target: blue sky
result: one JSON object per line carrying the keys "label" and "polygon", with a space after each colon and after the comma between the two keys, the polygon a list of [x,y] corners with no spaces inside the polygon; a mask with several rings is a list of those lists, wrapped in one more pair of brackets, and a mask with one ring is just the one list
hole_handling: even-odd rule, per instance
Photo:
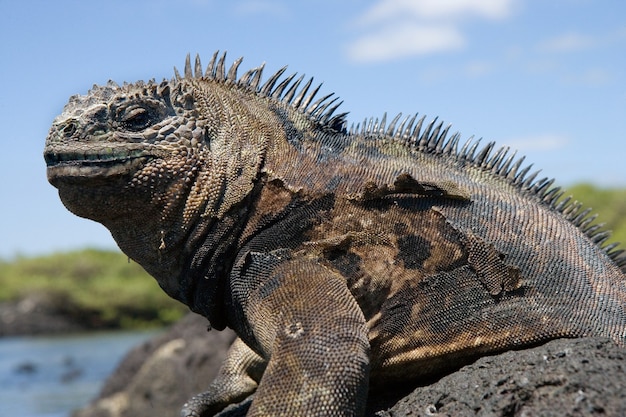
{"label": "blue sky", "polygon": [[345,101],[340,110],[350,112],[349,121],[357,123],[369,116],[421,113],[448,122],[466,138],[473,136],[514,147],[547,176],[566,186],[583,181],[605,186],[626,186],[626,3],[622,0],[347,0],[289,1],[285,0],[233,1],[204,0],[70,1],[0,1],[0,73],[3,85],[0,101],[1,148],[0,157],[1,198],[0,235],[0,258],[47,253],[87,246],[109,248],[116,247],[109,234],[101,225],[74,216],[63,207],[54,188],[47,184],[42,153],[45,137],[52,121],[72,94],[85,94],[94,83],[172,78],[173,66],[182,67],[187,53],[199,53],[206,65],[214,50],[228,50],[228,62],[244,55],[241,71],[267,61],[267,74],[287,64],[290,72],[305,73],[323,83],[322,92],[335,92]]}

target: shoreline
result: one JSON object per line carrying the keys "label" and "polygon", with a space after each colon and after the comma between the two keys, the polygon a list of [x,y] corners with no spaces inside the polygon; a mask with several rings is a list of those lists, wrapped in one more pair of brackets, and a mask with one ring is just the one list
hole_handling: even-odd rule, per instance
{"label": "shoreline", "polygon": [[0,337],[31,336],[68,334],[84,331],[93,330],[86,327],[66,312],[60,311],[60,307],[51,302],[51,298],[44,295],[32,294],[19,300],[13,301],[8,301],[0,303]]}
{"label": "shoreline", "polygon": [[112,319],[107,321],[101,320],[96,312],[83,309],[68,301],[52,295],[38,292],[30,294],[17,300],[0,302],[0,338],[27,336],[53,336],[86,332],[104,331],[145,330],[167,326],[167,323],[158,323],[154,326],[124,327],[120,320]]}

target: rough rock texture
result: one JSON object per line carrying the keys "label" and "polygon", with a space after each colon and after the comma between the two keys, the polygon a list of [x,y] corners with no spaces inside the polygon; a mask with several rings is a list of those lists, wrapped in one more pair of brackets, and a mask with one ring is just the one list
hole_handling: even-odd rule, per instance
{"label": "rough rock texture", "polygon": [[597,338],[583,339],[560,339],[535,348],[518,351],[510,351],[496,356],[484,357],[428,386],[419,388],[381,416],[575,416],[626,416],[626,351],[608,340]]}
{"label": "rough rock texture", "polygon": [[[584,339],[559,339],[531,349],[506,352],[500,355],[485,357],[429,385],[418,388],[408,395],[409,387],[405,386],[383,395],[371,394],[368,415],[393,416],[611,416],[626,415],[626,351],[608,340],[599,338]],[[192,395],[205,388],[213,378],[234,336],[229,332],[206,332],[206,320],[196,315],[189,315],[167,333],[141,345],[130,352],[104,386],[100,398],[87,408],[74,413],[74,417],[177,416],[182,404]],[[220,417],[244,416],[250,401],[223,410]]]}

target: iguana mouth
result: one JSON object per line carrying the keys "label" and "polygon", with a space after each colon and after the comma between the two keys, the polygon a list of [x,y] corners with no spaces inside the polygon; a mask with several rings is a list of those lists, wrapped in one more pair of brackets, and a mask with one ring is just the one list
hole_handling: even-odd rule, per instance
{"label": "iguana mouth", "polygon": [[58,180],[70,180],[91,179],[100,177],[104,178],[123,175],[135,171],[153,157],[141,151],[128,151],[121,154],[105,153],[101,154],[95,153],[84,153],[56,152],[48,151],[43,155],[47,165],[47,172],[48,180],[53,183]]}

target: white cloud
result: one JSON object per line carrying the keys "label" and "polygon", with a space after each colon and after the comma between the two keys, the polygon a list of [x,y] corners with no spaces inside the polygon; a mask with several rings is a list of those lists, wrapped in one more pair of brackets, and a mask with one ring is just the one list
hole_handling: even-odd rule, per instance
{"label": "white cloud", "polygon": [[462,17],[466,18],[472,15],[486,18],[497,19],[505,17],[509,15],[513,7],[513,0],[422,0],[418,1],[412,0],[381,0],[363,15],[360,20],[363,23],[373,23],[388,19],[394,19],[400,17],[412,16],[421,19],[442,19],[447,20],[451,18],[455,18]]}
{"label": "white cloud", "polygon": [[362,37],[350,45],[348,53],[350,58],[356,61],[383,61],[405,56],[430,53],[439,51],[457,49],[463,46],[465,41],[461,33],[454,27],[450,25],[423,26],[408,22],[394,26],[388,26],[377,32]]}
{"label": "white cloud", "polygon": [[513,138],[502,142],[514,150],[529,152],[527,151],[552,151],[564,148],[569,142],[568,138],[562,135],[549,133],[541,134],[517,138]]}
{"label": "white cloud", "polygon": [[461,23],[470,19],[500,19],[510,16],[517,0],[381,0],[355,20],[357,27],[365,28],[365,34],[348,45],[348,55],[353,60],[361,62],[387,60],[406,56],[421,55],[462,48],[468,42],[461,28]]}

